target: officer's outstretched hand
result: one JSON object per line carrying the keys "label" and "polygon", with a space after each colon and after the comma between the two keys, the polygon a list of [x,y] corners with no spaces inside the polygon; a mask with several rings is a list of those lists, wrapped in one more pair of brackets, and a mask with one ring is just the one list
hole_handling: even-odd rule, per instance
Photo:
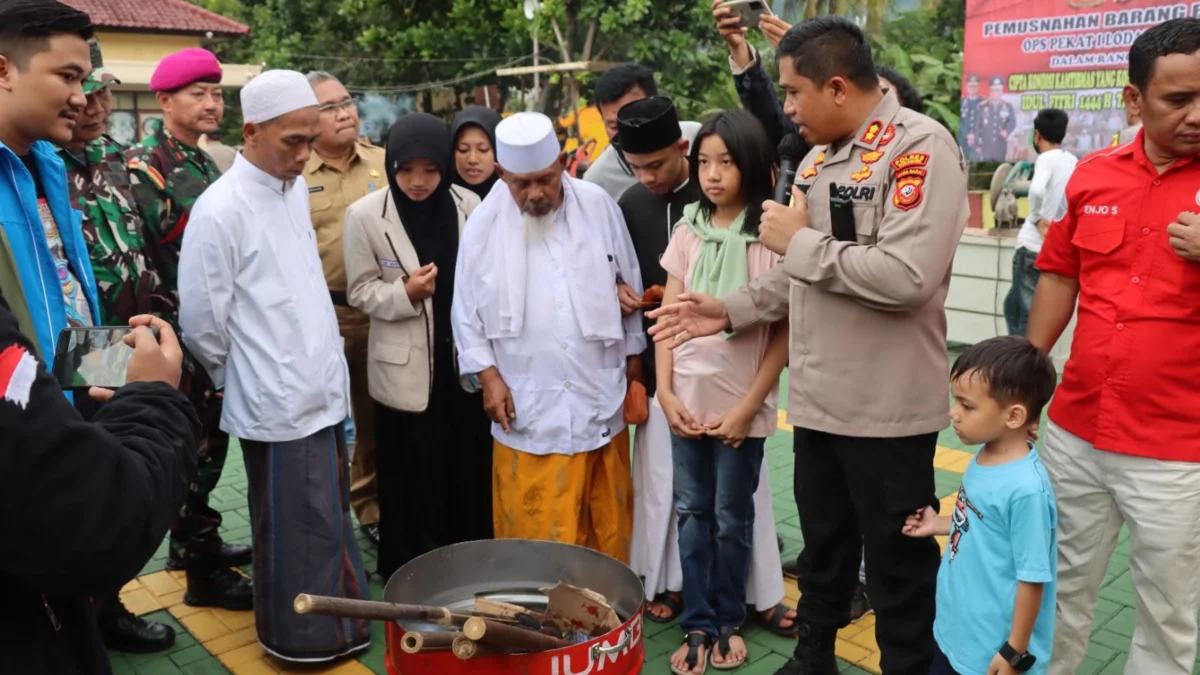
{"label": "officer's outstretched hand", "polygon": [[[183,353],[173,329],[169,323],[157,317],[142,315],[130,318],[129,325],[134,328],[123,340],[134,350],[128,362],[126,378],[126,383],[143,382],[164,382],[175,388],[179,386]],[[107,401],[116,393],[111,390],[94,387],[89,390],[89,397],[99,401]],[[157,340],[149,329],[152,325],[160,332]]]}
{"label": "officer's outstretched hand", "polygon": [[763,213],[759,230],[759,239],[769,250],[781,256],[785,254],[795,233],[809,226],[806,197],[796,186],[792,187],[792,204],[788,206],[769,200],[763,203]]}
{"label": "officer's outstretched hand", "polygon": [[646,314],[647,318],[656,319],[656,324],[648,330],[656,343],[663,342],[672,349],[692,339],[714,335],[730,328],[730,322],[724,302],[717,298],[701,293],[683,293],[677,296],[676,301]]}

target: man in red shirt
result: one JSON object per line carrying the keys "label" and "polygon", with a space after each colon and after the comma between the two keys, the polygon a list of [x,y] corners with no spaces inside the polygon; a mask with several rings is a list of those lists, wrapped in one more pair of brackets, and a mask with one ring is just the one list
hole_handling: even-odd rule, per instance
{"label": "man in red shirt", "polygon": [[1078,317],[1070,357],[1050,410],[1043,457],[1055,489],[1059,509],[1058,608],[1050,675],[1073,675],[1084,657],[1099,589],[1123,523],[1130,529],[1130,567],[1138,605],[1137,624],[1125,671],[1127,675],[1187,675],[1195,665],[1200,587],[1200,219],[1200,28],[1200,18],[1169,20],[1141,34],[1129,52],[1129,82],[1124,95],[1142,111],[1143,128],[1134,142],[1096,153],[1080,161],[1067,187],[1068,215],[1052,226],[1036,264],[1041,272],[1026,336],[1041,349],[1050,350],[1068,324],[1078,298]]}

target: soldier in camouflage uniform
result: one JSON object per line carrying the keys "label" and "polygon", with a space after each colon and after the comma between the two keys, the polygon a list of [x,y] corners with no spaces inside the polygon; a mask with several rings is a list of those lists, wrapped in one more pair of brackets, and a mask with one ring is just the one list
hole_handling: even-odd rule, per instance
{"label": "soldier in camouflage uniform", "polygon": [[[59,156],[64,161],[73,205],[83,213],[82,230],[98,287],[99,315],[103,325],[126,325],[133,316],[154,312],[151,296],[161,291],[159,277],[148,263],[144,250],[143,223],[132,194],[123,148],[104,133],[113,102],[109,86],[120,82],[104,66],[99,44],[95,39],[89,41],[93,70],[82,86],[88,102],[78,119],[70,143],[59,149]],[[137,618],[124,607],[119,597],[119,588],[95,600],[101,635],[108,649],[141,653],[162,651],[174,645],[175,633],[169,625]]]}
{"label": "soldier in camouflage uniform", "polygon": [[[177,326],[178,314],[177,272],[182,240],[191,208],[204,190],[221,175],[214,160],[198,147],[200,136],[218,128],[224,108],[220,85],[221,69],[213,53],[200,49],[188,49],[164,58],[152,76],[150,86],[164,112],[163,127],[126,152],[133,194],[144,219],[147,250],[166,290],[162,317]],[[251,582],[229,568],[251,563],[250,547],[225,544],[218,533],[222,514],[209,505],[209,496],[218,483],[227,456],[229,436],[220,430],[221,400],[205,370],[185,350],[184,371],[181,389],[190,396],[204,427],[200,444],[198,473],[178,520],[171,526],[169,569],[186,569],[188,586],[184,601],[191,606],[213,606],[246,611],[254,606]]]}
{"label": "soldier in camouflage uniform", "polygon": [[[100,62],[82,88],[90,100],[81,124],[76,128],[72,144],[58,151],[65,164],[74,204],[83,213],[83,231],[99,290],[101,320],[106,325],[126,325],[132,316],[156,312],[157,308],[151,297],[162,292],[159,276],[147,260],[143,235],[143,222],[133,195],[123,147],[104,133],[112,97],[107,86],[119,82]],[[93,65],[99,60],[99,45],[93,40]],[[92,117],[88,114],[94,107],[102,112]]]}

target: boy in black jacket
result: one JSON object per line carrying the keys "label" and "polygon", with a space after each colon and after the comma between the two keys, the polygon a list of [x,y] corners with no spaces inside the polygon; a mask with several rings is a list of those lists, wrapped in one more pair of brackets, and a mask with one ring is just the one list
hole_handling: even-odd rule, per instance
{"label": "boy in black jacket", "polygon": [[[8,305],[0,298],[0,521],[0,538],[5,548],[0,567],[0,672],[105,675],[112,672],[98,630],[89,598],[133,579],[157,548],[182,503],[195,469],[199,423],[187,398],[177,391],[182,353],[169,323],[142,315],[131,320],[136,329],[126,340],[134,350],[129,363],[126,386],[114,392],[92,389],[93,398],[110,399],[87,424],[34,355],[33,345],[20,331]],[[156,326],[161,336],[157,342],[148,326]]]}

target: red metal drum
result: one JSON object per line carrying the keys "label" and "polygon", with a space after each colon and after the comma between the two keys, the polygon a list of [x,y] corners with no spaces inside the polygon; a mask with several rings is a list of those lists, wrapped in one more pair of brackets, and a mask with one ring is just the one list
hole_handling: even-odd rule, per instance
{"label": "red metal drum", "polygon": [[567,544],[521,540],[492,540],[452,545],[419,557],[397,571],[386,584],[384,600],[396,603],[444,606],[457,611],[471,608],[477,595],[500,597],[514,593],[529,594],[562,582],[591,590],[604,596],[623,622],[619,628],[588,642],[548,652],[482,657],[464,661],[447,651],[407,654],[399,647],[406,630],[432,631],[445,629],[420,622],[391,622],[386,626],[387,648],[386,663],[390,675],[638,675],[644,666],[643,616],[644,592],[639,578],[623,563],[595,551]]}

